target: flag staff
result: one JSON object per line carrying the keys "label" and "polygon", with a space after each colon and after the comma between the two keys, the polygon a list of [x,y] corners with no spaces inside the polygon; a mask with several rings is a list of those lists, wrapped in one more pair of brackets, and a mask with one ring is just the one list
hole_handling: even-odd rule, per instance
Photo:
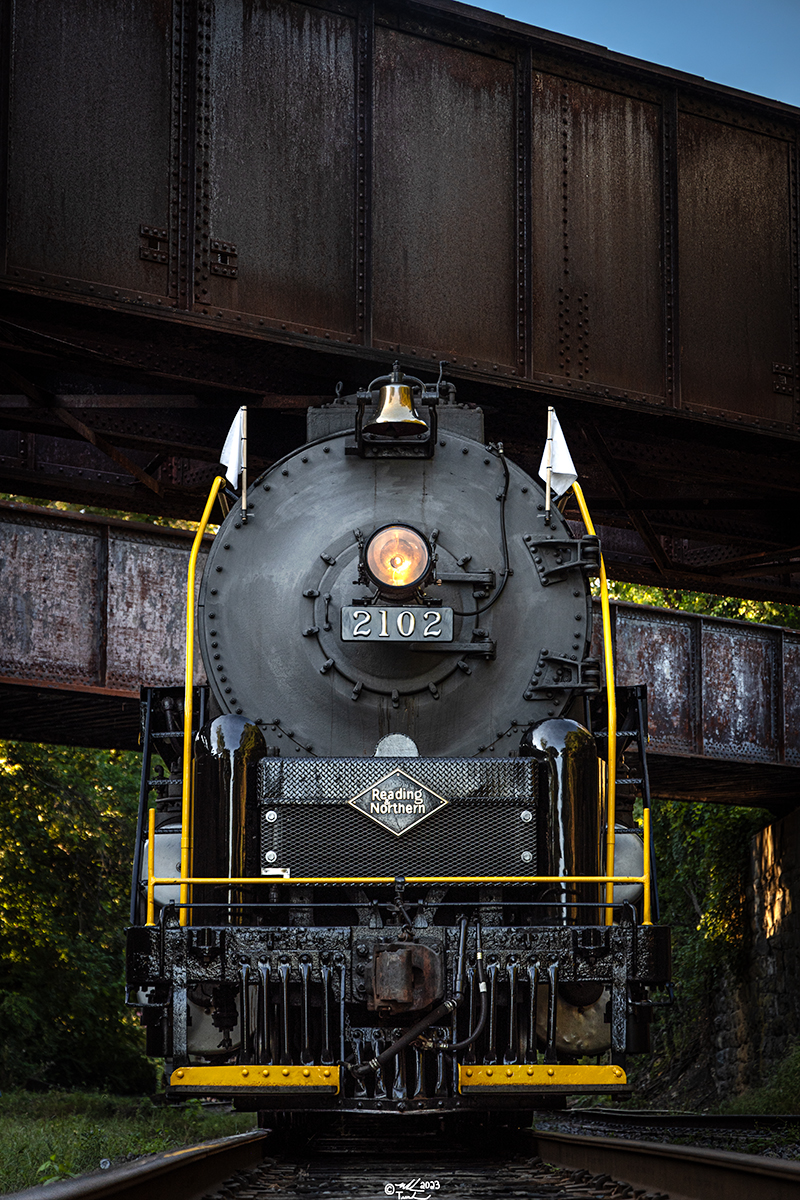
{"label": "flag staff", "polygon": [[544,520],[546,525],[550,525],[551,509],[552,473],[553,451],[553,425],[554,407],[548,406],[548,416],[546,450],[547,459],[546,464],[546,472],[545,513]]}
{"label": "flag staff", "polygon": [[242,405],[241,447],[242,467],[242,523],[247,524],[247,407]]}

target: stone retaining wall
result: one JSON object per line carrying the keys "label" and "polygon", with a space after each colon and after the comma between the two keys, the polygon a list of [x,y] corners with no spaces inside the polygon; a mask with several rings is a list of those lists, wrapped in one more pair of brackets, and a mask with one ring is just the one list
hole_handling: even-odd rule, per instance
{"label": "stone retaining wall", "polygon": [[743,978],[736,980],[731,972],[722,980],[714,1021],[714,1050],[711,1069],[720,1101],[765,1083],[800,1035],[800,809],[766,827],[754,839],[745,910],[747,964]]}

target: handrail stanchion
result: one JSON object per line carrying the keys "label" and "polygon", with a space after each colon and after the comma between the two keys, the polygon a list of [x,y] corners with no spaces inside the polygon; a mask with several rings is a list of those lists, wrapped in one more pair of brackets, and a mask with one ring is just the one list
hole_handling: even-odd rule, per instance
{"label": "handrail stanchion", "polygon": [[147,906],[146,925],[155,925],[154,883],[155,873],[155,850],[154,846],[155,834],[155,820],[156,812],[154,808],[150,808],[148,814],[148,854],[147,859],[148,863],[147,884]]}
{"label": "handrail stanchion", "polygon": [[218,492],[225,481],[225,477],[217,476],[214,480],[193,542],[188,569],[186,616],[186,638],[182,790],[180,920],[181,925],[187,925],[189,915],[187,907],[189,888],[187,881],[190,874],[190,860],[193,837],[192,823],[191,786],[192,779],[191,762],[193,699],[193,662],[195,601],[194,597],[196,564],[204,533]]}
{"label": "handrail stanchion", "polygon": [[[608,714],[608,749],[607,753],[608,773],[607,794],[606,875],[613,877],[615,854],[615,800],[617,745],[617,723],[612,640],[607,578],[602,553],[600,559],[600,588]],[[581,487],[575,481],[572,485],[587,532],[592,536],[596,534]],[[605,924],[613,925],[613,883],[606,883],[606,901]]]}
{"label": "handrail stanchion", "polygon": [[647,806],[643,811],[644,864],[643,879],[643,912],[642,925],[652,925],[651,910],[651,873],[650,830],[650,810]]}

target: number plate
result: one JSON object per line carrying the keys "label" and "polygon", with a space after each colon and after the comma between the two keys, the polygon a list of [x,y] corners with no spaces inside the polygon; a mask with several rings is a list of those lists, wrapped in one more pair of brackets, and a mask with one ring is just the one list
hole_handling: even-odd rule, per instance
{"label": "number plate", "polygon": [[449,608],[428,608],[421,606],[397,607],[364,607],[347,606],[341,609],[341,637],[344,642],[425,642],[431,644],[438,642],[453,642],[453,610]]}

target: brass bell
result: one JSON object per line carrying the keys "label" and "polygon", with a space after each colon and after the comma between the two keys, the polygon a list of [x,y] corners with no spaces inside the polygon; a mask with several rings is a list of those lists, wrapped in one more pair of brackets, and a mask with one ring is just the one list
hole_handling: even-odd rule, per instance
{"label": "brass bell", "polygon": [[414,406],[411,386],[403,382],[405,377],[395,363],[391,376],[385,377],[387,381],[380,389],[377,415],[363,427],[363,433],[376,434],[398,438],[409,437],[428,431],[428,424],[418,416]]}

